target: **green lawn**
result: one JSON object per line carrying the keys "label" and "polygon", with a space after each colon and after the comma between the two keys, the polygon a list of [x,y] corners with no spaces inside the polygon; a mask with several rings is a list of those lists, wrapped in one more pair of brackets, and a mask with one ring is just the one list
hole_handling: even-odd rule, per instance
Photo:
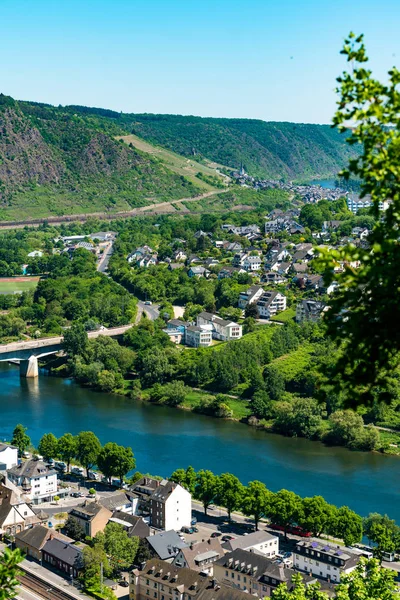
{"label": "green lawn", "polygon": [[7,293],[11,294],[15,292],[26,291],[32,290],[36,288],[40,277],[33,277],[31,278],[22,280],[22,281],[15,280],[11,280],[8,278],[4,279],[0,278],[0,293]]}
{"label": "green lawn", "polygon": [[299,373],[309,364],[311,355],[314,349],[313,343],[304,343],[303,345],[293,352],[282,356],[273,360],[270,364],[277,367],[284,377],[286,381],[292,380]]}
{"label": "green lawn", "polygon": [[287,309],[283,311],[272,317],[271,318],[270,320],[273,321],[277,322],[286,323],[294,319],[296,315],[296,311],[295,308],[287,308]]}

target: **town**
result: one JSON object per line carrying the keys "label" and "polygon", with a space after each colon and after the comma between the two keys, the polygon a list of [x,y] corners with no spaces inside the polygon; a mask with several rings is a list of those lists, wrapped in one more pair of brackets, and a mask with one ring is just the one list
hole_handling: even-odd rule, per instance
{"label": "town", "polygon": [[[222,475],[220,481],[209,471],[178,470],[168,479],[135,473],[127,483],[110,485],[98,470],[89,471],[86,479],[82,467],[20,450],[27,445],[26,434],[18,425],[12,441],[20,445],[0,444],[0,534],[3,545],[11,545],[23,552],[22,579],[31,578],[39,587],[45,583],[50,594],[62,592],[64,598],[85,598],[84,592],[109,599],[129,596],[129,600],[140,600],[151,596],[160,599],[169,595],[184,597],[245,599],[249,594],[262,600],[283,584],[292,590],[294,574],[300,573],[306,586],[317,584],[330,597],[345,574],[349,574],[373,556],[373,550],[360,544],[362,531],[350,533],[360,518],[348,511],[341,513],[348,521],[341,534],[351,547],[345,547],[341,538],[321,539],[309,504],[308,521],[314,533],[296,523],[305,521],[301,513],[306,507],[307,498],[295,510],[296,496],[284,490],[276,494],[277,508],[261,482],[252,482],[246,491],[231,474]],[[382,563],[400,570],[400,564],[393,562],[395,554],[380,549]],[[71,451],[61,438],[52,450],[65,458]],[[48,454],[51,450],[51,434],[46,434],[38,446]],[[232,494],[244,494],[243,512],[237,512],[242,502],[238,498],[232,503]],[[87,443],[88,431],[78,435],[77,444]],[[292,517],[283,517],[284,503],[294,511]],[[248,500],[259,505],[245,510]],[[228,510],[214,504],[215,499],[224,503]]]}

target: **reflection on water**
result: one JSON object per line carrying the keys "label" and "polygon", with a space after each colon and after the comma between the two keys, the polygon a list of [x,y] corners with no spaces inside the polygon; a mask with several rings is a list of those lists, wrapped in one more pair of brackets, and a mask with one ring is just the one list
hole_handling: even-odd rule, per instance
{"label": "reflection on water", "polygon": [[37,443],[44,432],[52,431],[57,437],[68,431],[74,434],[82,430],[93,430],[102,442],[115,441],[133,448],[139,470],[167,476],[177,467],[192,464],[195,469],[206,468],[219,473],[229,471],[235,473],[244,483],[259,478],[273,491],[283,487],[291,489],[304,496],[319,494],[338,505],[347,504],[363,515],[371,511],[386,512],[400,522],[399,487],[400,459],[371,453],[351,452],[343,448],[327,448],[323,444],[302,439],[288,438],[256,430],[242,424],[210,418],[178,410],[136,402],[132,400],[81,388],[72,381],[40,376],[37,380],[20,379],[18,368],[2,364],[0,369],[0,438],[9,437],[17,422],[26,425],[33,442]]}

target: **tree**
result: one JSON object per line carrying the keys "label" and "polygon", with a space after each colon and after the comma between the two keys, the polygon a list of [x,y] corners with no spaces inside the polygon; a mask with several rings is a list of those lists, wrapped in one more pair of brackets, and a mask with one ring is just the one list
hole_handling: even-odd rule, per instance
{"label": "tree", "polygon": [[77,436],[77,453],[76,455],[81,464],[86,468],[87,473],[87,477],[89,477],[88,473],[90,468],[92,468],[97,462],[101,447],[100,441],[94,433],[89,431],[80,432]]}
{"label": "tree", "polygon": [[110,562],[110,566],[114,574],[118,574],[121,570],[129,568],[133,564],[138,549],[139,541],[137,537],[130,538],[122,525],[111,522],[106,525],[104,532],[97,533],[95,537],[95,546],[102,547],[109,558]]}
{"label": "tree", "polygon": [[217,500],[219,504],[227,509],[229,521],[231,519],[231,512],[241,507],[244,494],[244,487],[236,476],[229,473],[224,473],[218,477],[218,483]]}
{"label": "tree", "polygon": [[246,307],[244,313],[246,319],[248,318],[252,318],[256,320],[259,319],[259,312],[256,303],[248,303]]}
{"label": "tree", "polygon": [[326,501],[322,496],[315,496],[302,499],[302,507],[301,516],[298,523],[304,530],[309,531],[315,536],[319,537],[324,532],[329,531],[334,514],[334,508],[329,504]]}
{"label": "tree", "polygon": [[55,497],[54,495],[54,500],[56,503],[57,505],[58,503],[60,499],[60,498],[57,494]]}
{"label": "tree", "polygon": [[[352,572],[341,575],[341,582],[335,587],[335,597],[339,600],[358,600],[362,599],[375,600],[395,600],[397,597],[397,587],[394,580],[395,572],[381,567],[375,559],[367,560],[362,558],[357,566]],[[274,600],[328,600],[329,597],[327,593],[321,591],[318,583],[305,585],[302,576],[297,572],[292,578],[292,584],[290,592],[286,584],[282,584],[274,591],[273,596]]]}
{"label": "tree", "polygon": [[171,475],[169,479],[174,482],[179,484],[186,489],[193,495],[195,490],[196,480],[196,472],[192,466],[188,466],[186,470],[182,469],[178,469],[174,471]]}
{"label": "tree", "polygon": [[67,472],[69,472],[71,460],[75,458],[77,451],[77,438],[70,433],[67,433],[59,438],[58,443],[57,453],[60,458],[67,464]]}
{"label": "tree", "polygon": [[249,403],[250,408],[252,412],[257,418],[262,419],[266,419],[271,416],[272,404],[273,404],[267,392],[260,390],[255,392],[252,398]]}
{"label": "tree", "polygon": [[370,539],[377,545],[374,549],[374,556],[378,559],[381,564],[384,552],[394,552],[396,549],[396,542],[398,542],[395,537],[392,530],[388,527],[381,523],[375,523],[371,526],[370,533]]}
{"label": "tree", "polygon": [[271,365],[266,367],[264,371],[264,378],[265,382],[266,390],[269,396],[273,400],[279,400],[281,397],[285,389],[284,380],[282,373],[274,366]]}
{"label": "tree", "polygon": [[293,492],[283,489],[272,496],[269,507],[269,515],[273,523],[276,523],[284,527],[285,538],[287,536],[287,528],[292,525],[298,523],[302,518],[302,501],[300,497]]}
{"label": "tree", "polygon": [[74,322],[70,328],[66,330],[64,334],[63,345],[65,352],[69,355],[73,357],[77,355],[81,355],[85,352],[88,342],[88,337],[84,325],[78,322]]}
{"label": "tree", "polygon": [[11,444],[17,447],[20,455],[21,457],[25,451],[30,447],[31,441],[30,437],[26,434],[27,428],[22,425],[23,424],[18,424],[15,428],[13,432],[13,437],[11,441]]}
{"label": "tree", "polygon": [[83,583],[84,589],[93,591],[94,590],[100,592],[101,569],[103,569],[103,575],[108,576],[111,574],[111,570],[108,558],[102,544],[95,544],[94,547],[85,546],[83,550]]}
{"label": "tree", "polygon": [[116,476],[119,478],[122,486],[124,476],[130,471],[135,468],[136,464],[132,450],[130,447],[121,446],[113,442],[107,442],[101,449],[98,455],[97,462],[98,467],[110,481],[112,476]]}
{"label": "tree", "polygon": [[83,540],[85,537],[85,531],[83,527],[78,520],[78,519],[72,516],[68,516],[68,518],[64,525],[63,529],[66,535],[76,540]]}
{"label": "tree", "polygon": [[249,483],[245,490],[242,505],[242,509],[245,515],[252,516],[255,522],[255,528],[257,531],[260,518],[268,514],[269,504],[272,495],[262,482],[256,480]]}
{"label": "tree", "polygon": [[39,442],[38,447],[39,452],[44,458],[46,460],[57,458],[58,452],[58,442],[56,437],[52,433],[48,433],[43,435]]}
{"label": "tree", "polygon": [[362,518],[357,514],[346,506],[343,506],[336,510],[332,523],[333,523],[333,529],[332,533],[343,540],[346,546],[350,546],[360,542],[362,538],[363,529],[362,524]]}
{"label": "tree", "polygon": [[24,559],[19,549],[13,551],[6,547],[0,557],[0,600],[8,600],[17,596],[17,588],[19,585],[19,581],[17,580],[18,568],[18,564]]}
{"label": "tree", "polygon": [[201,470],[197,472],[195,490],[194,497],[201,501],[203,505],[205,515],[207,515],[207,510],[209,506],[214,500],[217,493],[218,485],[218,477],[209,470]]}
{"label": "tree", "polygon": [[[400,97],[398,90],[400,71],[394,67],[388,73],[387,82],[383,83],[373,78],[371,70],[366,69],[364,64],[368,61],[362,35],[356,37],[352,32],[345,41],[342,52],[351,66],[351,72],[345,72],[338,78],[339,92],[338,110],[333,121],[339,130],[348,134],[347,142],[359,150],[359,155],[350,161],[348,168],[340,174],[348,179],[351,175],[361,181],[360,197],[370,196],[372,204],[371,211],[375,219],[375,224],[368,238],[369,248],[360,248],[349,245],[343,248],[322,253],[320,264],[326,286],[335,280],[339,283],[338,292],[331,297],[329,302],[330,308],[324,318],[328,333],[341,350],[333,375],[337,390],[345,390],[345,400],[348,405],[373,404],[373,388],[378,385],[384,389],[387,380],[400,364],[400,306],[395,290],[400,288],[400,245],[398,241],[400,222]],[[334,271],[339,261],[346,266],[341,274]],[[348,130],[348,123],[352,123],[352,129]],[[360,265],[356,269],[351,265],[356,264]],[[388,210],[381,210],[384,204]]]}

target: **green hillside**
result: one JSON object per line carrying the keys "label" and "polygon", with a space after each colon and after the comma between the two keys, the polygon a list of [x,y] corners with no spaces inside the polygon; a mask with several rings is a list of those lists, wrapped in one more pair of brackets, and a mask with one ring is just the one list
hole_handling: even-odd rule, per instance
{"label": "green hillside", "polygon": [[315,178],[336,175],[338,171],[346,165],[350,157],[356,152],[345,143],[345,136],[328,125],[322,125],[269,122],[245,119],[219,119],[165,115],[134,115],[131,132],[153,143],[157,143],[186,156],[194,155],[198,161],[201,156],[237,169],[242,162],[248,174],[263,177],[293,179]]}
{"label": "green hillside", "polygon": [[185,198],[198,195],[205,189],[183,176],[171,171],[158,159],[116,140],[115,136],[125,132],[112,119],[75,113],[69,109],[58,108],[34,103],[19,102],[0,94],[0,220],[32,217],[123,210],[155,202]]}

